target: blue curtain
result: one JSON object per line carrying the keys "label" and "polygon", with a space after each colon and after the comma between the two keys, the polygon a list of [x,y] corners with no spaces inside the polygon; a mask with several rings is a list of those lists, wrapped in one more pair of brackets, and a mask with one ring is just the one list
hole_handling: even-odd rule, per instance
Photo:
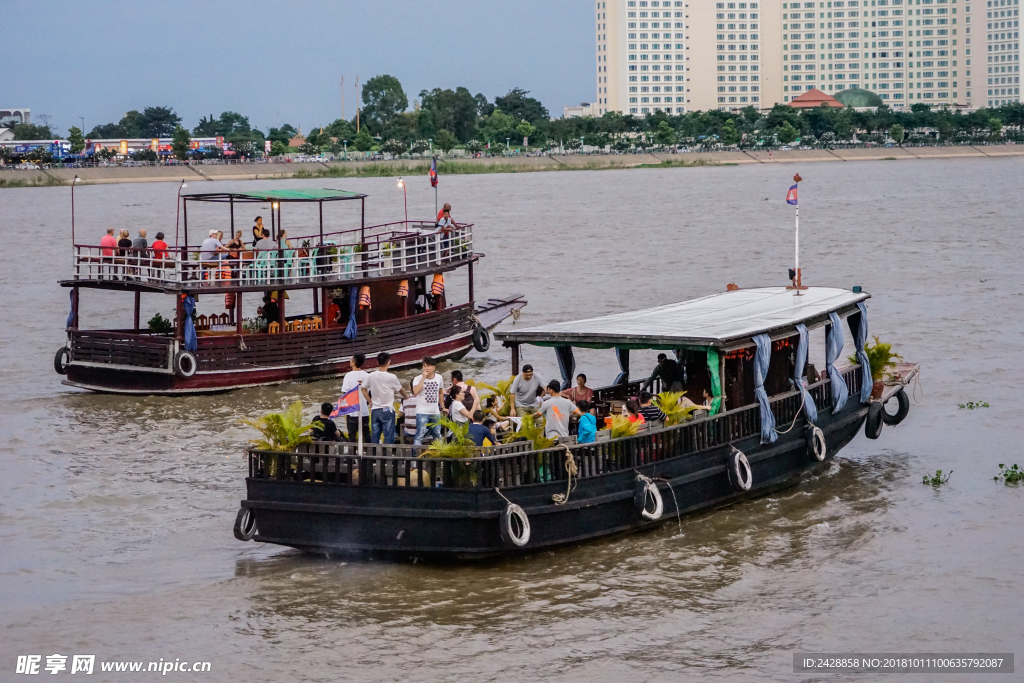
{"label": "blue curtain", "polygon": [[616,348],[615,351],[616,356],[620,368],[620,372],[615,379],[613,383],[615,385],[628,383],[629,379],[629,349],[621,348]]}
{"label": "blue curtain", "polygon": [[356,315],[358,299],[358,290],[357,286],[350,286],[350,317],[345,331],[343,335],[346,339],[354,340],[357,335],[357,319]]}
{"label": "blue curtain", "polygon": [[197,337],[194,322],[192,317],[195,310],[195,300],[191,294],[186,296],[183,304],[184,314],[184,343],[186,351],[195,352],[197,349]]}
{"label": "blue curtain", "polygon": [[862,380],[860,390],[860,403],[869,403],[873,383],[871,375],[869,360],[864,348],[867,341],[868,331],[867,313],[865,303],[857,303],[859,312],[849,316],[848,323],[853,334],[857,357],[862,367]]}
{"label": "blue curtain", "polygon": [[562,379],[562,391],[569,389],[572,384],[573,377],[573,373],[575,369],[575,363],[573,351],[571,346],[555,346],[556,356]]}
{"label": "blue curtain", "polygon": [[67,318],[66,328],[71,328],[74,322],[74,312],[77,289],[73,287],[70,291],[70,295],[71,309]]}
{"label": "blue curtain", "polygon": [[838,413],[846,404],[849,391],[842,375],[835,366],[835,361],[840,357],[844,343],[840,319],[836,313],[832,311],[829,315],[831,325],[828,332],[826,342],[826,369],[831,385],[833,409],[833,414]]}
{"label": "blue curtain", "polygon": [[760,408],[761,426],[761,444],[776,442],[778,436],[775,430],[776,423],[764,385],[770,363],[771,345],[770,337],[766,334],[753,336],[752,340],[756,346],[756,351],[754,361],[754,374],[755,394]]}
{"label": "blue curtain", "polygon": [[808,332],[805,324],[798,324],[796,327],[799,337],[795,361],[794,374],[794,381],[801,395],[805,413],[809,422],[814,423],[817,419],[817,410],[812,396],[807,392],[805,380],[803,376],[808,356]]}

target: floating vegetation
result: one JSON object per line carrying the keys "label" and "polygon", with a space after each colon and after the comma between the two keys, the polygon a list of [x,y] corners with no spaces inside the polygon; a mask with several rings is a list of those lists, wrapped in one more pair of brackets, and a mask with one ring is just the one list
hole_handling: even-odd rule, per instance
{"label": "floating vegetation", "polygon": [[1013,464],[1011,467],[1007,467],[1003,464],[999,464],[1000,472],[993,479],[997,481],[1001,479],[1007,484],[1015,484],[1024,482],[1024,468],[1020,468],[1017,464]]}
{"label": "floating vegetation", "polygon": [[937,487],[947,482],[953,472],[951,469],[948,473],[945,473],[941,470],[936,470],[935,475],[923,475],[923,484],[929,485]]}
{"label": "floating vegetation", "polygon": [[989,403],[985,401],[970,401],[963,404],[958,404],[958,409],[965,409],[972,410],[982,408],[986,408],[990,407]]}

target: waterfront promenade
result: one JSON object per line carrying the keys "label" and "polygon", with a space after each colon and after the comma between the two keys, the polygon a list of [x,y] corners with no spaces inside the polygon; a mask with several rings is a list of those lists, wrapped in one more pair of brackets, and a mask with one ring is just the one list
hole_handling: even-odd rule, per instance
{"label": "waterfront promenade", "polygon": [[[507,172],[512,173],[569,170],[596,170],[617,168],[738,165],[780,163],[841,162],[873,160],[906,160],[1024,156],[1024,144],[906,147],[874,147],[870,148],[755,151],[734,151],[675,153],[653,152],[638,154],[553,155],[522,157],[492,157],[473,159],[458,158],[442,162],[441,173],[445,173],[445,166],[459,174]],[[397,159],[397,160],[236,164],[195,164],[176,166],[152,166],[77,168],[57,168],[34,170],[0,170],[0,187],[34,186],[67,184],[77,175],[84,183],[93,184],[148,182],[167,182],[184,179],[191,181],[284,179],[299,177],[345,177],[401,175],[413,171],[424,171],[429,159]]]}

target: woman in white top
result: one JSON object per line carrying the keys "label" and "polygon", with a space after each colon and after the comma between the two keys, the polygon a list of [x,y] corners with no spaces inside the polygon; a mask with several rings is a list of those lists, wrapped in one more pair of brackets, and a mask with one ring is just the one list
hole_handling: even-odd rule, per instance
{"label": "woman in white top", "polygon": [[473,399],[471,403],[471,407],[467,408],[463,401],[473,397],[468,396],[461,385],[454,385],[449,391],[449,396],[452,400],[450,408],[450,416],[453,421],[460,423],[466,423],[471,421],[473,413],[479,408],[479,399]]}

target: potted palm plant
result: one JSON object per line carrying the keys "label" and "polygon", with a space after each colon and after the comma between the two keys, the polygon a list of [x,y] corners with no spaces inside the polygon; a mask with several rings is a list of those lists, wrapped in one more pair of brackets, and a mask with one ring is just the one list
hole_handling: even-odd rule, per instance
{"label": "potted palm plant", "polygon": [[[302,416],[303,405],[301,401],[295,401],[283,413],[269,413],[256,420],[245,419],[243,423],[256,429],[262,438],[251,441],[252,447],[259,450],[282,452],[295,452],[300,445],[313,442],[308,433],[314,425],[305,422]],[[278,458],[271,458],[268,467],[270,477],[276,476],[278,468]]]}
{"label": "potted palm plant", "polygon": [[686,420],[692,419],[693,413],[702,407],[695,405],[683,406],[679,403],[685,392],[680,392],[664,391],[655,396],[654,401],[657,406],[666,416],[664,422],[666,427],[676,425]]}
{"label": "potted palm plant", "polygon": [[[874,344],[866,343],[864,349],[869,361],[871,377],[873,383],[871,397],[879,399],[884,389],[884,381],[889,369],[895,367],[895,361],[902,361],[903,357],[893,352],[890,344],[880,342],[878,336],[873,336]],[[850,355],[847,360],[854,365],[858,365],[860,361],[855,355]]]}
{"label": "potted palm plant", "polygon": [[[442,416],[436,420],[443,432],[450,432],[453,436],[448,440],[441,438],[435,439],[426,450],[419,457],[427,458],[460,459],[468,459],[475,456],[475,446],[468,436],[469,422],[461,423]],[[444,478],[446,485],[453,485],[459,487],[475,485],[476,481],[476,470],[467,463],[446,463],[444,469]]]}

